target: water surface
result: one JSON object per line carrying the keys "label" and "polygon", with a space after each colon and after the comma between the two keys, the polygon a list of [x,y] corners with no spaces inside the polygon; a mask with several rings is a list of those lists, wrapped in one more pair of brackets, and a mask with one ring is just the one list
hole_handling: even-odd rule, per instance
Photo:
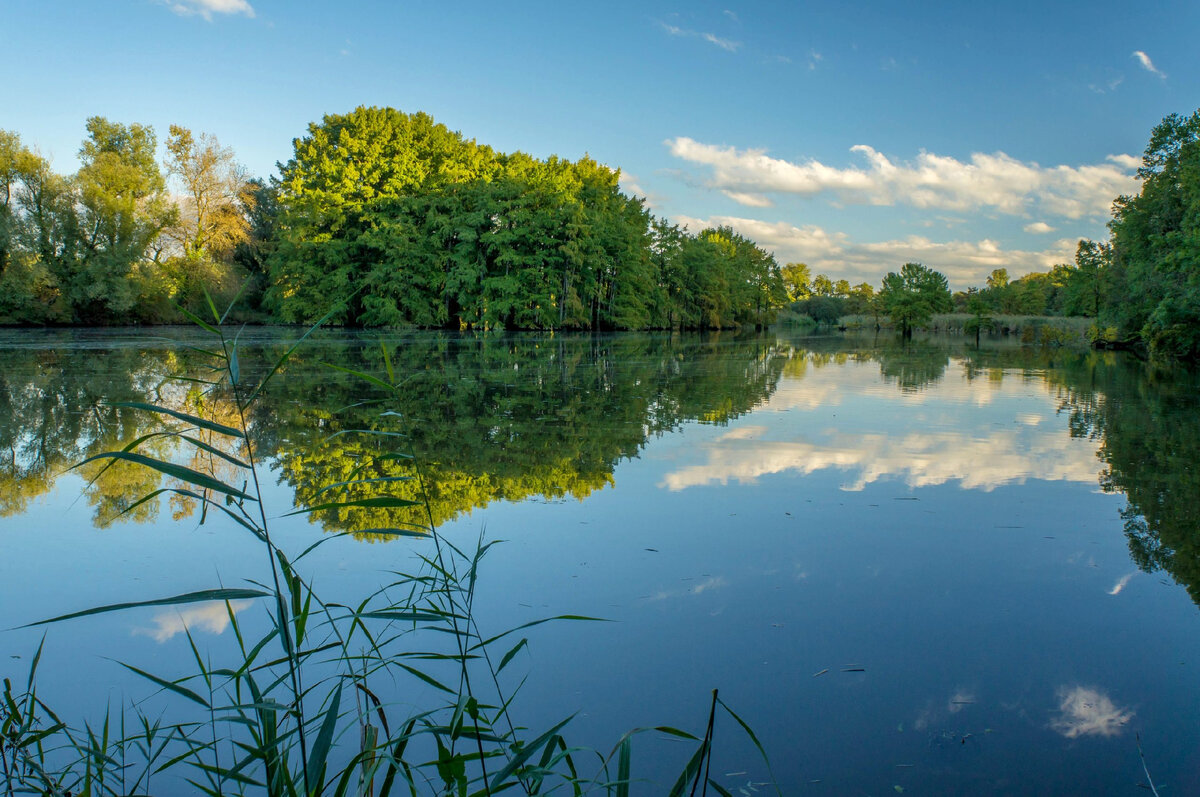
{"label": "water surface", "polygon": [[[516,706],[524,725],[540,729],[576,711],[569,738],[606,750],[629,727],[660,724],[701,728],[713,687],[764,740],[783,793],[1141,794],[1138,733],[1157,787],[1178,795],[1200,788],[1197,500],[1200,426],[1195,379],[1110,353],[1026,349],[999,340],[975,350],[956,340],[801,338],[784,335],[463,336],[432,334],[391,335],[399,372],[410,375],[400,404],[429,477],[434,520],[455,541],[504,539],[487,557],[479,600],[481,624],[498,629],[559,612],[599,616],[614,622],[543,626],[517,662],[531,677]],[[202,342],[191,330],[169,330],[166,342],[136,332],[4,332],[0,341],[0,600],[9,627],[90,606],[186,592],[263,577],[267,563],[249,535],[178,500],[133,504],[161,482],[136,468],[65,470],[93,453],[122,446],[153,429],[152,417],[104,402],[147,399],[196,410],[204,400],[168,375],[197,372],[201,357],[180,344]],[[251,419],[273,479],[268,495],[278,516],[345,476],[370,443],[340,431],[362,427],[378,409],[364,384],[320,362],[381,371],[377,337],[329,331],[304,346]],[[230,640],[223,605],[78,620],[49,630],[40,681],[48,700],[89,717],[143,689],[104,656],[178,674],[190,655],[183,628],[217,651]],[[276,532],[296,551],[330,532],[351,532],[314,555],[315,588],[325,596],[363,595],[421,551],[421,540],[383,541],[369,531],[405,519],[378,513],[279,520]],[[769,776],[744,737],[730,725],[719,728],[717,763],[750,792]],[[246,330],[244,368],[252,372],[294,335],[284,330]],[[22,672],[41,632],[6,631],[0,637],[5,675]],[[650,794],[675,773],[655,766],[675,753],[669,742],[652,742],[641,762]],[[264,610],[249,603],[234,608],[249,619]],[[180,455],[160,440],[159,455]]]}

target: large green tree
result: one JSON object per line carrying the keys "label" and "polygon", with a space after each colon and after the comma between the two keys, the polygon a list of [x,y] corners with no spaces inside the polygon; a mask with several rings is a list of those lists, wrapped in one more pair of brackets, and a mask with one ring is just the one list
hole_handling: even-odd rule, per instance
{"label": "large green tree", "polygon": [[87,121],[88,136],[78,154],[82,165],[78,173],[80,246],[78,258],[64,263],[64,272],[57,276],[72,308],[75,320],[87,323],[107,322],[129,315],[138,297],[134,270],[147,259],[157,261],[161,254],[160,233],[175,220],[176,210],[167,198],[164,179],[155,157],[156,139],[152,128],[138,124],[125,125],[94,116]]}
{"label": "large green tree", "polygon": [[943,274],[917,263],[905,263],[899,273],[889,272],[884,279],[877,299],[883,312],[892,319],[893,324],[898,325],[905,339],[911,337],[913,328],[928,322],[935,313],[949,312],[953,306],[947,280]]}
{"label": "large green tree", "polygon": [[1200,359],[1200,110],[1190,116],[1170,115],[1154,128],[1138,172],[1143,184],[1138,196],[1121,196],[1113,205],[1111,262],[1106,270],[1104,300],[1100,314],[1102,323],[1116,326],[1122,339],[1143,341],[1156,356],[1194,360]]}

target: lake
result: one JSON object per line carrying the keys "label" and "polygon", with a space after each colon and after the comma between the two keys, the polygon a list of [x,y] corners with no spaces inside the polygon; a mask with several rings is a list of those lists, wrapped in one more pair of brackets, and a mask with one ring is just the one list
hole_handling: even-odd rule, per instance
{"label": "lake", "polygon": [[[471,550],[480,538],[501,541],[483,559],[475,601],[479,626],[498,631],[551,615],[585,615],[608,622],[562,621],[520,632],[530,640],[508,666],[517,679],[529,675],[512,710],[535,733],[572,714],[567,740],[608,753],[624,730],[664,724],[703,733],[712,689],[755,730],[783,794],[1138,794],[1147,780],[1141,758],[1164,796],[1200,790],[1200,380],[1186,373],[1162,371],[1119,353],[1028,348],[1002,338],[971,347],[959,338],[810,337],[774,332],[750,335],[385,335],[404,385],[393,409],[402,412],[427,481],[430,513],[447,540]],[[97,452],[118,449],[159,427],[154,415],[105,402],[138,401],[204,409],[220,421],[236,412],[167,377],[201,374],[203,332],[168,330],[0,331],[0,600],[8,628],[95,606],[262,581],[269,570],[257,540],[235,524],[178,496],[136,503],[166,482],[136,466],[67,468]],[[368,445],[351,433],[380,411],[370,385],[323,362],[383,375],[378,336],[329,330],[310,337],[283,369],[250,417],[272,516],[324,500],[324,487],[348,478]],[[77,723],[154,691],[113,659],[174,678],[188,671],[193,656],[186,631],[215,657],[233,644],[223,604],[194,604],[185,609],[143,609],[0,633],[1,674],[21,681],[44,632],[40,696]],[[373,535],[414,510],[374,509],[279,517],[272,533],[288,552],[344,531],[304,560],[318,593],[350,604],[430,551],[429,540]],[[766,793],[771,776],[746,735],[728,718],[717,725],[713,771],[735,793]],[[649,733],[634,745],[635,793],[664,794],[682,765],[683,744]],[[243,372],[259,376],[299,331],[248,328],[241,337]],[[389,699],[414,710],[437,693],[419,685]],[[248,600],[233,607],[248,624],[264,622],[266,608]],[[166,437],[145,444],[164,459],[183,456]],[[415,496],[415,482],[383,485]]]}

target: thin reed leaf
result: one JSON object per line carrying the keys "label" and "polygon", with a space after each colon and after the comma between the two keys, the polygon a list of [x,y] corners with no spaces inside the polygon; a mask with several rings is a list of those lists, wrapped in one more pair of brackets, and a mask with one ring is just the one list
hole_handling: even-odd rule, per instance
{"label": "thin reed leaf", "polygon": [[412,481],[414,477],[408,476],[391,476],[387,477],[380,477],[368,479],[354,479],[335,483],[323,486],[316,490],[316,494],[327,491],[354,485],[365,485],[385,483],[404,482]]}
{"label": "thin reed leaf", "polygon": [[199,704],[207,709],[212,707],[205,699],[195,692],[175,682],[169,681],[138,668],[124,662],[116,662],[122,666],[140,676],[147,679],[161,687]]}
{"label": "thin reed leaf", "polygon": [[763,746],[751,727],[721,699],[717,696],[716,703],[722,707],[741,727],[754,744],[767,767],[771,778],[772,784],[775,788],[777,794],[781,794],[777,780],[774,775],[769,758]]}
{"label": "thin reed leaf", "polygon": [[306,773],[307,788],[310,795],[319,795],[323,792],[322,783],[326,767],[326,761],[331,747],[338,718],[342,691],[340,685],[334,689],[331,703],[325,715],[311,752],[308,758],[308,766]]}
{"label": "thin reed leaf", "polygon": [[168,476],[173,477],[200,487],[209,489],[245,500],[256,501],[256,497],[222,482],[208,475],[187,467],[130,452],[104,452],[88,458],[74,467],[79,467],[93,461],[105,459],[121,460],[144,466]]}
{"label": "thin reed leaf", "polygon": [[378,496],[366,498],[337,502],[330,502],[304,508],[287,513],[280,517],[287,517],[334,509],[359,507],[376,508],[401,508],[422,505],[418,502],[393,496]]}
{"label": "thin reed leaf", "polygon": [[616,797],[629,797],[631,767],[632,745],[632,740],[630,736],[626,735],[619,745],[618,758],[618,768],[616,788]]}
{"label": "thin reed leaf", "polygon": [[519,770],[533,756],[556,736],[561,729],[572,720],[575,715],[571,715],[540,736],[532,742],[523,746],[490,781],[490,787],[493,791],[499,788],[507,778]]}
{"label": "thin reed leaf", "polygon": [[407,671],[421,680],[434,687],[449,694],[456,694],[455,690],[451,689],[434,678],[418,669],[396,661],[397,666]]}
{"label": "thin reed leaf", "polygon": [[385,341],[381,337],[380,341],[386,373],[390,384],[394,385],[396,381],[394,369],[390,353]]}
{"label": "thin reed leaf", "polygon": [[217,335],[221,334],[220,330],[216,327],[210,324],[188,310],[180,304],[175,303],[176,309],[180,311],[182,315],[196,325],[207,331]]}
{"label": "thin reed leaf", "polygon": [[419,623],[432,623],[455,617],[462,620],[462,617],[446,612],[411,610],[405,609],[401,610],[381,609],[376,611],[360,612],[358,616],[363,619],[387,619],[391,621]]}
{"label": "thin reed leaf", "polygon": [[604,618],[600,618],[578,615],[559,615],[528,622],[502,632],[478,643],[475,647],[488,646],[501,639],[518,631],[546,623],[560,620],[573,621],[604,622],[612,622]]}
{"label": "thin reed leaf", "polygon": [[219,325],[224,324],[229,314],[239,301],[251,283],[253,278],[250,277],[243,281],[243,282],[235,296],[231,300],[222,314],[218,322]]}
{"label": "thin reed leaf", "polygon": [[202,292],[215,323],[219,325],[221,322],[221,317],[217,310],[210,294],[207,289],[207,286],[202,285]]}
{"label": "thin reed leaf", "polygon": [[244,437],[242,430],[214,422],[204,418],[180,411],[146,402],[110,402],[108,406],[138,409],[158,414],[170,416],[196,426],[227,436],[240,439]]}
{"label": "thin reed leaf", "polygon": [[287,351],[283,356],[278,359],[267,374],[244,402],[242,406],[246,407],[250,406],[278,371],[296,350],[315,330],[321,326],[340,309],[340,305],[327,313],[304,333]]}
{"label": "thin reed leaf", "polygon": [[393,391],[393,385],[370,374],[352,369],[347,367],[325,362],[320,365],[355,376],[384,389],[390,392]]}
{"label": "thin reed leaf", "polygon": [[669,792],[668,797],[680,797],[684,794],[688,784],[697,778],[709,748],[707,738],[701,744],[688,762]]}
{"label": "thin reed leaf", "polygon": [[733,797],[733,795],[714,779],[710,778],[706,782],[722,797]]}
{"label": "thin reed leaf", "polygon": [[521,649],[528,647],[528,638],[522,638],[519,643],[509,650],[502,658],[496,669],[497,676]]}
{"label": "thin reed leaf", "polygon": [[169,606],[210,601],[219,601],[270,597],[269,593],[258,590],[239,588],[222,588],[188,593],[165,598],[108,605],[79,611],[24,625],[18,628],[29,628],[87,616],[134,608],[157,606]]}

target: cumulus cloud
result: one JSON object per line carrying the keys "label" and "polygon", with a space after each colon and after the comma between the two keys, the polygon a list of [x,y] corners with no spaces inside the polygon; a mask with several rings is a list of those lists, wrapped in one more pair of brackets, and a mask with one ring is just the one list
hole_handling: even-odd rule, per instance
{"label": "cumulus cloud", "polygon": [[1120,578],[1108,592],[1109,595],[1115,596],[1120,594],[1125,588],[1136,573],[1135,572],[1124,575]]}
{"label": "cumulus cloud", "polygon": [[151,636],[156,642],[163,643],[177,635],[191,629],[201,629],[216,635],[223,633],[230,624],[229,610],[236,614],[251,606],[252,602],[248,600],[230,601],[228,609],[224,601],[205,602],[183,610],[170,610],[156,614],[153,619],[154,628],[135,628],[133,634]]}
{"label": "cumulus cloud", "polygon": [[1045,234],[1055,231],[1056,228],[1044,222],[1038,221],[1027,225],[1023,228],[1025,232],[1036,234]]}
{"label": "cumulus cloud", "polygon": [[716,46],[728,52],[736,52],[741,46],[741,42],[719,37],[712,33],[687,29],[665,23],[660,23],[662,29],[672,36],[690,38],[698,38]]}
{"label": "cumulus cloud", "polygon": [[1079,686],[1068,688],[1064,686],[1058,690],[1059,706],[1057,715],[1051,723],[1053,729],[1067,738],[1077,738],[1083,736],[1113,737],[1121,734],[1125,726],[1134,715],[1133,711],[1120,708],[1106,695],[1095,689]]}
{"label": "cumulus cloud", "polygon": [[829,469],[848,473],[841,489],[856,492],[875,482],[896,478],[912,489],[956,482],[964,489],[990,491],[1002,485],[1024,483],[1028,478],[1089,484],[1096,483],[1095,451],[1064,436],[1029,440],[1028,436],[1006,430],[981,438],[956,433],[896,435],[881,433],[837,434],[826,440],[771,441],[746,439],[715,441],[706,445],[707,461],[666,474],[659,486],[674,492],[706,484],[753,483],[765,475],[790,472],[807,475]]}
{"label": "cumulus cloud", "polygon": [[939,242],[920,235],[877,242],[855,242],[846,233],[828,231],[816,225],[795,226],[786,222],[770,222],[733,216],[714,216],[704,219],[676,215],[675,222],[686,226],[694,233],[707,227],[728,226],[774,253],[780,262],[803,262],[808,264],[814,273],[824,273],[834,278],[845,278],[854,283],[865,281],[875,284],[883,273],[897,270],[904,262],[919,262],[946,275],[953,290],[981,284],[995,268],[1006,268],[1012,278],[1034,271],[1047,271],[1055,264],[1072,262],[1078,238],[1062,238],[1040,251],[1006,249],[992,239],[973,241],[960,240]]}
{"label": "cumulus cloud", "polygon": [[241,14],[251,18],[255,17],[255,11],[247,0],[165,0],[165,4],[175,13],[186,16],[198,15],[211,22],[214,14]]}
{"label": "cumulus cloud", "polygon": [[1166,79],[1167,75],[1156,68],[1151,59],[1144,51],[1137,50],[1133,52],[1131,57],[1135,59],[1143,69],[1157,76],[1161,79]]}
{"label": "cumulus cloud", "polygon": [[687,137],[678,137],[664,142],[674,157],[712,170],[707,185],[733,198],[749,197],[751,206],[761,206],[766,194],[774,193],[810,196],[827,193],[848,204],[894,205],[899,204],[960,211],[990,209],[1010,215],[1025,215],[1036,207],[1044,213],[1073,219],[1108,216],[1114,196],[1136,192],[1137,184],[1127,155],[1111,155],[1105,163],[1077,166],[1062,165],[1045,168],[1034,162],[1022,162],[1001,152],[991,154],[973,153],[968,161],[922,151],[913,162],[896,162],[872,147],[858,144],[849,150],[864,159],[866,165],[841,168],[812,160],[798,163],[772,157],[763,149],[743,149],[702,143]]}
{"label": "cumulus cloud", "polygon": [[[1057,400],[1049,397],[1044,401],[1045,413],[1024,409],[1010,416],[1013,421],[984,434],[922,431],[896,435],[888,413],[910,416],[915,405],[935,407],[931,412],[975,417],[975,406],[1009,399],[1027,400],[1027,385],[1014,381],[971,381],[962,366],[948,367],[941,379],[924,386],[919,393],[902,391],[901,404],[887,398],[848,422],[842,414],[838,427],[819,432],[789,416],[789,421],[773,420],[773,413],[804,412],[837,407],[845,396],[877,397],[881,375],[878,364],[850,363],[840,367],[788,368],[798,375],[786,377],[756,417],[767,419],[763,424],[736,426],[721,436],[700,445],[691,461],[665,474],[658,486],[673,491],[734,481],[748,485],[772,474],[834,472],[844,473],[843,491],[862,491],[867,485],[887,480],[897,480],[912,488],[956,483],[963,489],[987,491],[1033,479],[1095,485],[1098,477],[1096,442],[1038,428],[1043,415],[1055,411]],[[797,426],[807,426],[811,431],[796,435]]]}

